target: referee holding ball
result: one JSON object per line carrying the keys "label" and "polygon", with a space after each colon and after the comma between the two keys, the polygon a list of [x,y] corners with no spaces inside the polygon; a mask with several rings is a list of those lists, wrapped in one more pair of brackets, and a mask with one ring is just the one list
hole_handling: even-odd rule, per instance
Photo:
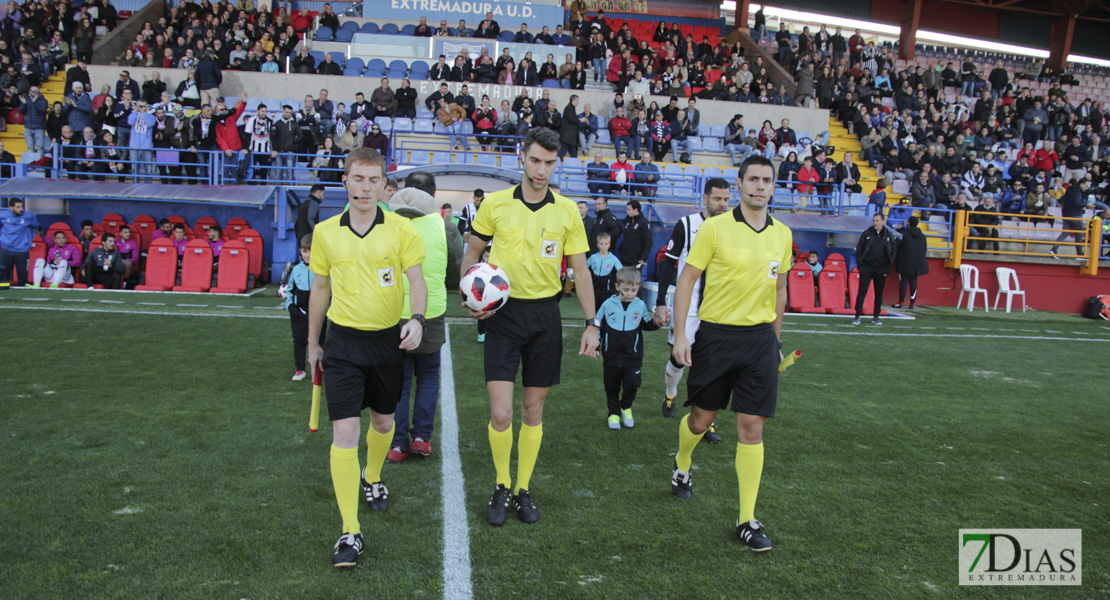
{"label": "referee holding ball", "polygon": [[704,272],[705,280],[699,314],[701,324],[692,347],[687,338],[686,319],[674,319],[673,357],[679,364],[691,367],[687,385],[689,413],[679,424],[679,448],[672,477],[672,492],[682,500],[692,497],[691,466],[693,451],[720,410],[730,405],[737,414],[738,445],[735,464],[739,483],[740,507],[736,533],[752,551],[770,551],[771,543],[754,514],[764,459],[762,436],[765,419],[774,415],[777,396],[777,368],[781,357],[781,325],[787,297],[787,279],[792,257],[792,231],[767,214],[774,187],[775,173],[771,161],[757,155],[744,160],[739,171],[741,202],[734,210],[706,220],[699,230],[676,286],[674,314],[687,315],[694,286]]}
{"label": "referee holding ball", "polygon": [[[524,178],[521,185],[487,195],[471,226],[471,234],[461,269],[463,274],[477,262],[490,240],[495,240],[489,262],[505,270],[510,282],[510,300],[495,313],[468,311],[478,319],[489,319],[484,347],[485,377],[492,407],[488,433],[496,474],[496,487],[485,513],[491,525],[502,525],[511,503],[521,522],[534,523],[540,516],[528,489],[542,439],[543,406],[550,387],[559,383],[562,352],[562,327],[558,301],[564,291],[559,274],[564,255],[577,276],[578,299],[587,318],[578,354],[595,358],[599,340],[593,292],[585,255],[589,247],[577,204],[551,191],[547,185],[558,161],[559,135],[546,128],[533,128],[523,139]],[[513,441],[512,428],[514,390],[518,367],[522,367],[523,398],[516,485],[513,489],[509,466]]]}
{"label": "referee holding ball", "polygon": [[[308,366],[312,373],[322,364],[328,411],[334,433],[329,464],[344,531],[334,547],[333,566],[352,567],[365,547],[358,520],[360,466],[357,454],[361,429],[360,416],[363,409],[370,408],[371,425],[367,432],[367,462],[360,481],[371,511],[388,509],[388,493],[380,475],[394,432],[394,411],[401,394],[405,352],[418,348],[422,338],[427,290],[421,266],[426,256],[423,239],[408,219],[379,209],[377,202],[385,184],[386,162],[377,151],[363,147],[347,155],[343,180],[349,200],[349,210],[315,226],[310,269],[315,273],[309,305],[309,335]],[[401,323],[405,286],[397,279],[407,277],[412,317]],[[318,344],[326,315],[331,321],[324,349]]]}

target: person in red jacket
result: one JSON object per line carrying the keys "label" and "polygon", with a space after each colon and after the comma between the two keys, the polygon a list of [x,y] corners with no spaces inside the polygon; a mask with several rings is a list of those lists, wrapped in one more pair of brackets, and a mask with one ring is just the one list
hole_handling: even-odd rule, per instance
{"label": "person in red jacket", "polygon": [[627,162],[627,151],[621,150],[618,154],[618,160],[611,165],[611,179],[615,184],[612,189],[615,191],[619,190],[621,194],[626,194],[630,188],[628,184],[634,180],[634,167]]}
{"label": "person in red jacket", "polygon": [[[237,122],[245,110],[248,93],[244,92],[237,100],[233,110],[226,118],[216,122],[216,140],[219,148],[229,160],[234,155],[238,154],[236,162],[228,160],[225,164],[231,167],[239,165],[236,169],[237,181],[242,181],[245,177],[249,161],[245,160],[248,154],[247,150],[243,149],[242,143]],[[224,112],[224,101],[217,101],[216,113]]]}
{"label": "person in red jacket", "polygon": [[796,190],[800,197],[799,208],[805,209],[809,199],[809,195],[813,193],[815,188],[814,184],[821,181],[821,177],[813,166],[813,160],[811,156],[806,156],[802,167],[797,174],[797,178],[800,183],[797,187]]}
{"label": "person in red jacket", "polygon": [[612,142],[618,155],[621,153],[622,141],[626,149],[632,148],[632,143],[631,130],[632,126],[631,121],[625,117],[624,106],[616,108],[615,116],[609,122],[609,126]]}
{"label": "person in red jacket", "polygon": [[493,139],[490,135],[496,133],[494,130],[497,122],[497,113],[492,107],[488,96],[483,95],[480,106],[476,109],[471,117],[474,123],[475,135],[484,152],[492,143]]}

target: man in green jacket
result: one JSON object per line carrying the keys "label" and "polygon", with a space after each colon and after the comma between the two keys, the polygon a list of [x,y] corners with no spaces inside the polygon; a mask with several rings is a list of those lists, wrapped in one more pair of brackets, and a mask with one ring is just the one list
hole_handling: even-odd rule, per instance
{"label": "man in green jacket", "polygon": [[[440,350],[445,340],[445,314],[449,287],[457,287],[459,268],[463,250],[461,237],[456,226],[442,218],[439,203],[434,199],[435,181],[431,175],[417,172],[408,175],[404,187],[389,199],[389,210],[409,219],[424,240],[426,256],[423,271],[428,290],[428,303],[425,329],[420,346],[415,350],[406,353],[404,379],[401,395],[394,417],[396,426],[393,441],[386,459],[398,464],[411,453],[421,456],[430,456],[432,451],[430,444],[440,387]],[[415,377],[415,399],[412,404],[410,428],[410,399]]]}

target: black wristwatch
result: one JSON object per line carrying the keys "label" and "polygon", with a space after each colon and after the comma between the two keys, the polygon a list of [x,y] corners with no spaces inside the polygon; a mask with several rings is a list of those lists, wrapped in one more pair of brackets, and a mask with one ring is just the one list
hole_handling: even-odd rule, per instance
{"label": "black wristwatch", "polygon": [[422,328],[426,328],[426,319],[424,315],[419,313],[413,313],[410,319],[418,321]]}
{"label": "black wristwatch", "polygon": [[600,324],[599,320],[595,317],[596,318],[586,319],[585,322],[586,327],[592,326],[596,328],[600,328]]}

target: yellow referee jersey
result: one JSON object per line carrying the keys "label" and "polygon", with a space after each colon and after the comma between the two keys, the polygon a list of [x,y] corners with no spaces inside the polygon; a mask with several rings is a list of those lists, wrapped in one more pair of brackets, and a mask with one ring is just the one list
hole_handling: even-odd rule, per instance
{"label": "yellow referee jersey", "polygon": [[749,326],[774,322],[776,315],[776,289],[779,273],[790,268],[792,256],[792,234],[788,227],[768,215],[765,227],[760,231],[755,231],[744,218],[739,205],[732,211],[709,219],[700,227],[686,263],[704,271],[704,290],[698,313],[699,319],[713,323],[738,326]]}
{"label": "yellow referee jersey", "polygon": [[310,270],[317,275],[330,278],[332,298],[327,315],[332,322],[345,327],[375,331],[395,326],[400,321],[405,297],[405,286],[401,279],[408,268],[424,263],[425,253],[423,240],[409,220],[389,212],[378,210],[373,224],[368,232],[361,236],[351,228],[349,211],[318,224],[314,230],[310,262]]}
{"label": "yellow referee jersey", "polygon": [[504,270],[509,277],[511,298],[524,299],[552,298],[562,292],[560,277],[563,255],[585,254],[589,248],[583,224],[576,203],[549,190],[543,201],[534,205],[524,202],[521,185],[487,195],[472,225],[472,234],[485,241],[494,240],[489,261]]}

